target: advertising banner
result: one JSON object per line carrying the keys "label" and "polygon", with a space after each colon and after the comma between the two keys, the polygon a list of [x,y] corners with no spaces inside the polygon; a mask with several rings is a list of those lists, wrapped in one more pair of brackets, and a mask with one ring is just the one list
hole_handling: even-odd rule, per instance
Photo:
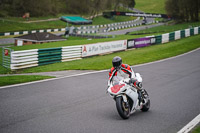
{"label": "advertising banner", "polygon": [[128,40],[127,48],[136,48],[145,47],[149,45],[155,44],[156,39],[154,38],[156,37],[147,37],[145,38],[140,38]]}
{"label": "advertising banner", "polygon": [[116,12],[103,12],[103,15],[106,17],[110,17],[114,15],[120,16],[118,15],[123,16],[128,16],[143,17],[158,18],[170,18],[168,15],[164,14],[149,13],[141,13],[127,12],[120,12],[114,11]]}
{"label": "advertising banner", "polygon": [[122,40],[118,41],[106,42],[94,44],[84,45],[82,47],[82,57],[85,57],[95,55],[102,54],[110,52],[125,50],[127,47],[127,40]]}

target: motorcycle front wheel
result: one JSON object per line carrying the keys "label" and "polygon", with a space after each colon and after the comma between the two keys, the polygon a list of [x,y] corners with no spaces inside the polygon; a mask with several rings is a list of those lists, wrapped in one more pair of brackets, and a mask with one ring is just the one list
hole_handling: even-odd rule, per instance
{"label": "motorcycle front wheel", "polygon": [[128,119],[130,115],[130,106],[125,104],[128,104],[124,102],[122,96],[118,96],[120,97],[116,97],[116,107],[119,114],[123,119]]}

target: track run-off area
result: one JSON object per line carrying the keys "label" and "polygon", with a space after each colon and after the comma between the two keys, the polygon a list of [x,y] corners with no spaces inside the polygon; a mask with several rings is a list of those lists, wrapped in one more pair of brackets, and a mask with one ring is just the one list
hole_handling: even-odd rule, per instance
{"label": "track run-off area", "polygon": [[174,133],[179,131],[194,118],[200,114],[200,100],[199,96],[200,92],[200,49],[193,50],[195,51],[168,59],[142,65],[133,66],[133,70],[140,73],[143,78],[143,86],[149,93],[151,101],[151,109],[147,112],[136,111],[128,120],[124,120],[118,115],[114,101],[106,92],[108,76],[108,70],[80,74],[42,81],[0,88],[0,133],[42,133],[46,132],[51,133],[118,133],[126,132],[143,133]]}

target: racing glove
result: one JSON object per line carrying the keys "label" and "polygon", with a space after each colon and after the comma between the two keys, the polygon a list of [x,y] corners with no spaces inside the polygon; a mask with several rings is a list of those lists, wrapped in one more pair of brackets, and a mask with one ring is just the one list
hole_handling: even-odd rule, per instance
{"label": "racing glove", "polygon": [[141,89],[142,87],[142,83],[137,81],[136,79],[132,78],[131,78],[129,82],[129,83],[134,85],[137,89]]}

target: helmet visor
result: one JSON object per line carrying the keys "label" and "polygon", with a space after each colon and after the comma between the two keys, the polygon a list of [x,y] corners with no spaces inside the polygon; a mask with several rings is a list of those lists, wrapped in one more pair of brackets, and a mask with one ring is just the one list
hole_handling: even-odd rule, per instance
{"label": "helmet visor", "polygon": [[118,62],[113,62],[113,67],[116,68],[116,69],[121,67],[121,62],[120,61]]}

